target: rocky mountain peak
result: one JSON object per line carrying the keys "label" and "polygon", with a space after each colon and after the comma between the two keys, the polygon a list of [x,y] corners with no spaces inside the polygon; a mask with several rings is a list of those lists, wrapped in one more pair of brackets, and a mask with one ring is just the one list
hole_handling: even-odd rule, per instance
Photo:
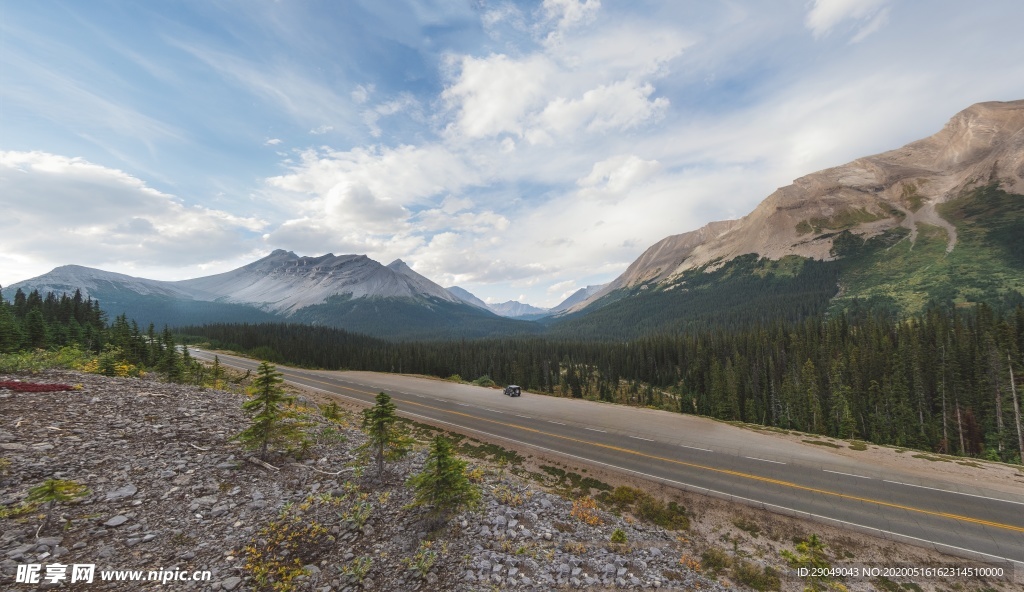
{"label": "rocky mountain peak", "polygon": [[1024,194],[1024,101],[978,103],[957,114],[936,134],[889,152],[861,158],[844,165],[809,174],[772,193],[749,214],[740,219],[713,222],[691,232],[668,237],[652,245],[623,274],[596,293],[566,309],[575,312],[613,291],[652,282],[663,283],[684,272],[751,254],[776,260],[791,254],[825,261],[832,258],[833,237],[845,230],[867,238],[903,225],[914,241],[919,223],[944,228],[948,236],[947,251],[956,247],[956,229],[939,215],[934,206],[957,197],[965,189],[996,181],[1007,191]]}

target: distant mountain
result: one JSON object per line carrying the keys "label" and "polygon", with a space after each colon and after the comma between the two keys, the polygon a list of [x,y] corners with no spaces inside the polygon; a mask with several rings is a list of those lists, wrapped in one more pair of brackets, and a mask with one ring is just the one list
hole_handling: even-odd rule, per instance
{"label": "distant mountain", "polygon": [[274,313],[289,315],[302,308],[323,303],[328,297],[347,295],[354,299],[371,297],[382,298],[435,298],[442,301],[460,302],[441,287],[413,271],[399,259],[386,267],[364,255],[349,255],[337,256],[330,254],[317,257],[304,257],[282,250],[277,250],[264,258],[229,272],[174,283],[198,299],[246,304]]}
{"label": "distant mountain", "polygon": [[470,292],[458,286],[453,286],[446,289],[462,301],[466,303],[489,311],[501,317],[512,318],[522,320],[536,320],[550,315],[549,309],[542,308],[512,300],[497,304],[488,304]]}
{"label": "distant mountain", "polygon": [[576,291],[549,311],[553,314],[557,314],[568,310],[577,304],[582,302],[602,289],[606,285],[602,284],[600,285],[593,285],[587,286]]}
{"label": "distant mountain", "polygon": [[39,277],[6,287],[4,297],[11,298],[17,289],[72,293],[76,289],[100,301],[105,310],[115,315],[124,313],[142,325],[192,325],[213,322],[245,322],[286,321],[327,325],[389,338],[473,337],[537,331],[533,326],[518,324],[463,302],[446,290],[415,272],[399,259],[385,266],[362,255],[303,257],[280,249],[260,260],[225,273],[174,282],[150,280],[78,266],[63,266]]}
{"label": "distant mountain", "polygon": [[711,223],[695,231],[668,237],[654,244],[611,283],[563,311],[569,318],[554,326],[566,334],[608,335],[621,327],[627,334],[643,330],[674,331],[696,323],[736,322],[843,308],[856,301],[904,313],[918,312],[930,302],[960,307],[976,302],[1017,302],[1024,296],[1024,101],[979,103],[957,114],[937,134],[895,150],[808,175],[772,193],[746,217]]}
{"label": "distant mountain", "polygon": [[549,309],[541,308],[513,300],[500,303],[487,305],[489,309],[496,314],[503,317],[527,320],[533,320],[549,316]]}
{"label": "distant mountain", "polygon": [[485,310],[490,310],[486,303],[468,291],[458,286],[452,286],[447,288],[446,288],[449,292],[464,302]]}

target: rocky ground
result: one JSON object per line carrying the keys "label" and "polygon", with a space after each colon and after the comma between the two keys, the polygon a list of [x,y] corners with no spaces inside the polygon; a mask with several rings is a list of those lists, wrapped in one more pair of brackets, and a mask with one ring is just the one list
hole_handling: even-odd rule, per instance
{"label": "rocky ground", "polygon": [[[365,440],[353,410],[344,410],[335,421],[323,417],[318,406],[326,402],[306,393],[299,401],[309,413],[311,444],[299,457],[277,453],[263,467],[230,438],[248,425],[240,392],[204,389],[143,379],[118,379],[65,371],[48,371],[39,375],[1,376],[0,380],[70,384],[72,391],[31,393],[0,389],[0,590],[28,590],[55,587],[132,591],[153,582],[96,582],[91,585],[14,583],[19,564],[97,564],[97,571],[115,569],[177,573],[209,570],[209,581],[168,583],[172,588],[195,590],[260,590],[261,573],[291,580],[296,590],[451,590],[652,589],[719,590],[741,588],[800,590],[805,583],[789,575],[779,550],[793,550],[800,537],[814,531],[830,544],[829,556],[870,562],[898,556],[905,562],[942,561],[941,556],[729,504],[567,465],[454,436],[483,494],[479,510],[458,515],[439,528],[427,522],[421,510],[407,507],[413,496],[403,481],[422,467],[427,448],[421,444],[381,482],[365,473],[354,449]],[[673,531],[637,519],[629,506],[609,503],[610,484],[644,488],[660,500],[679,501],[690,527]],[[90,488],[85,498],[56,506],[52,526],[40,533],[41,509],[23,509],[28,490],[51,478],[74,480]],[[846,581],[849,590],[1013,590],[999,582],[921,582],[908,588],[888,581]],[[574,509],[574,498],[604,492],[605,504],[592,510]],[[436,431],[428,425],[408,424],[422,443]],[[611,542],[618,529],[626,542]]]}
{"label": "rocky ground", "polygon": [[[259,589],[246,562],[272,569],[299,557],[307,573],[294,582],[303,590],[435,590],[550,589],[558,587],[722,589],[717,582],[679,565],[680,549],[675,533],[597,512],[603,524],[591,526],[571,516],[572,501],[544,491],[482,461],[472,463],[484,494],[480,510],[461,514],[439,529],[429,530],[419,511],[405,508],[412,496],[403,477],[421,468],[426,452],[422,445],[398,466],[385,484],[354,475],[359,470],[353,450],[364,438],[349,413],[336,423],[320,418],[311,430],[316,440],[300,462],[280,454],[269,459],[276,470],[246,461],[248,454],[228,439],[247,425],[241,394],[169,384],[143,379],[117,379],[53,370],[39,375],[0,378],[77,385],[74,391],[43,393],[0,391],[0,455],[10,462],[0,480],[0,506],[16,510],[30,489],[50,478],[74,480],[89,487],[89,495],[77,502],[56,506],[54,525],[36,537],[40,511],[0,519],[0,589],[33,589],[30,584],[14,584],[17,564],[96,564],[99,569],[212,571],[209,583],[174,582],[183,589],[220,590]],[[274,541],[300,531],[309,543],[289,548]],[[113,590],[137,589],[140,583],[110,582],[89,587]],[[328,534],[305,531],[297,523],[322,523]],[[608,542],[616,527],[626,533],[626,544]],[[259,548],[261,559],[244,549],[249,545]]]}

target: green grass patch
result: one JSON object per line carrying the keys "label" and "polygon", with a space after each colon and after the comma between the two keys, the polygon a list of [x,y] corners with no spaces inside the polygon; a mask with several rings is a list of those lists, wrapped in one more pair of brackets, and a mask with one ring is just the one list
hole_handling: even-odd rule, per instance
{"label": "green grass patch", "polygon": [[868,449],[867,443],[862,441],[851,441],[848,448],[852,450],[859,451],[864,451]]}
{"label": "green grass patch", "polygon": [[943,458],[936,456],[925,454],[916,454],[912,457],[926,460],[932,462],[952,462],[951,460]]}
{"label": "green grass patch", "polygon": [[921,208],[924,204],[924,198],[918,191],[918,187],[914,182],[909,182],[903,185],[900,200],[903,205],[912,212],[915,212]]}
{"label": "green grass patch", "polygon": [[896,228],[866,241],[847,232],[836,236],[834,240],[835,253],[840,259],[843,296],[834,300],[833,309],[842,309],[855,298],[875,303],[886,303],[889,308],[908,314],[920,313],[931,302],[952,306],[970,306],[978,302],[1000,302],[1010,293],[1024,294],[1024,206],[1024,196],[1007,193],[994,184],[963,192],[959,197],[936,207],[937,213],[957,228],[957,242],[953,251],[946,253],[950,238],[945,228],[918,223],[915,243],[905,240],[910,232],[904,228]]}
{"label": "green grass patch", "polygon": [[0,373],[19,373],[24,372],[35,373],[54,368],[75,369],[92,359],[92,355],[74,347],[64,347],[57,350],[40,350],[26,351],[0,355]]}
{"label": "green grass patch", "polygon": [[612,486],[592,477],[586,477],[574,472],[568,472],[556,467],[541,464],[540,469],[549,476],[542,482],[566,497],[577,497],[593,495],[593,491],[604,493],[612,490]]}
{"label": "green grass patch", "polygon": [[516,452],[491,443],[482,442],[475,446],[469,442],[464,442],[458,445],[457,450],[460,454],[474,458],[507,464],[517,466],[523,462],[524,458]]}
{"label": "green grass patch", "polygon": [[820,233],[826,230],[839,231],[850,229],[864,223],[868,223],[899,214],[899,212],[873,213],[864,208],[848,208],[828,217],[815,217],[798,223],[796,229],[799,234],[814,233]]}
{"label": "green grass patch", "polygon": [[742,517],[739,517],[733,520],[733,525],[741,530],[746,532],[755,538],[759,536],[761,529],[759,525],[755,522]]}
{"label": "green grass patch", "polygon": [[824,446],[833,448],[838,449],[842,447],[841,445],[835,443],[819,440],[802,440],[802,442],[806,443],[820,446]]}

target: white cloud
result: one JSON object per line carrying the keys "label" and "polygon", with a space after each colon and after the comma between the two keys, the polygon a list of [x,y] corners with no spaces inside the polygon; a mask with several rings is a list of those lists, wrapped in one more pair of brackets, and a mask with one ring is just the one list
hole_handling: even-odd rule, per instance
{"label": "white cloud", "polygon": [[271,186],[320,198],[325,197],[337,188],[363,187],[376,197],[391,200],[398,205],[405,206],[446,191],[456,191],[462,187],[475,182],[479,175],[470,164],[443,146],[437,145],[412,146],[404,145],[396,148],[362,147],[347,151],[319,150],[307,150],[301,154],[301,162],[291,166],[292,173],[267,179]]}
{"label": "white cloud", "polygon": [[859,32],[857,32],[851,40],[851,43],[858,43],[879,30],[888,23],[889,12],[889,8],[887,7],[878,12]]}
{"label": "white cloud", "polygon": [[870,21],[857,34],[852,41],[858,42],[884,25],[888,12],[888,8],[882,8],[891,0],[814,0],[814,4],[806,16],[805,24],[812,32],[815,37],[819,38],[827,34],[843,21],[852,20],[861,22]]}
{"label": "white cloud", "polygon": [[364,123],[369,127],[371,136],[377,138],[381,136],[382,131],[378,123],[381,118],[390,116],[408,110],[417,110],[419,106],[419,102],[409,93],[402,93],[398,98],[376,105],[371,109],[363,110],[362,115]]}
{"label": "white cloud", "polygon": [[366,102],[374,91],[376,87],[372,84],[367,85],[358,85],[350,94],[354,102],[358,104],[362,104]]}
{"label": "white cloud", "polygon": [[465,56],[459,60],[460,73],[457,80],[443,92],[442,97],[457,109],[458,113],[454,126],[456,131],[470,138],[480,138],[506,133],[522,135],[526,116],[531,109],[543,105],[549,90],[549,81],[556,72],[554,65],[547,57],[538,54],[519,60],[500,54],[480,58]]}
{"label": "white cloud", "polygon": [[634,155],[619,155],[594,164],[590,174],[576,182],[582,189],[577,193],[581,198],[612,202],[622,199],[631,191],[637,188],[661,170],[661,164],[655,160],[644,160]]}
{"label": "white cloud", "polygon": [[264,145],[269,146],[274,146],[278,145],[282,143],[282,140],[278,138],[270,138],[270,139],[265,140]]}
{"label": "white cloud", "polygon": [[544,0],[542,7],[545,22],[554,24],[554,30],[549,33],[547,40],[551,42],[557,42],[566,31],[573,28],[588,24],[594,20],[601,6],[600,0]]}
{"label": "white cloud", "polygon": [[334,127],[329,125],[321,125],[316,128],[308,130],[311,135],[321,135],[325,134],[334,130]]}
{"label": "white cloud", "polygon": [[638,85],[627,81],[621,81],[607,85],[603,85],[587,91],[578,99],[557,98],[549,103],[539,115],[539,122],[544,130],[560,133],[571,133],[581,129],[593,132],[628,130],[660,117],[669,106],[669,99],[661,97],[651,100],[650,96],[654,91],[654,87],[649,84]]}
{"label": "white cloud", "polygon": [[197,206],[186,206],[180,199],[147,186],[143,181],[122,171],[75,158],[40,152],[9,152],[0,152],[0,207],[8,220],[17,220],[19,232],[0,232],[0,251],[19,253],[39,266],[54,266],[71,262],[99,266],[116,263],[132,266],[186,266],[234,257],[251,251],[256,246],[253,237],[266,226],[266,222],[252,217],[239,217],[223,211]]}

